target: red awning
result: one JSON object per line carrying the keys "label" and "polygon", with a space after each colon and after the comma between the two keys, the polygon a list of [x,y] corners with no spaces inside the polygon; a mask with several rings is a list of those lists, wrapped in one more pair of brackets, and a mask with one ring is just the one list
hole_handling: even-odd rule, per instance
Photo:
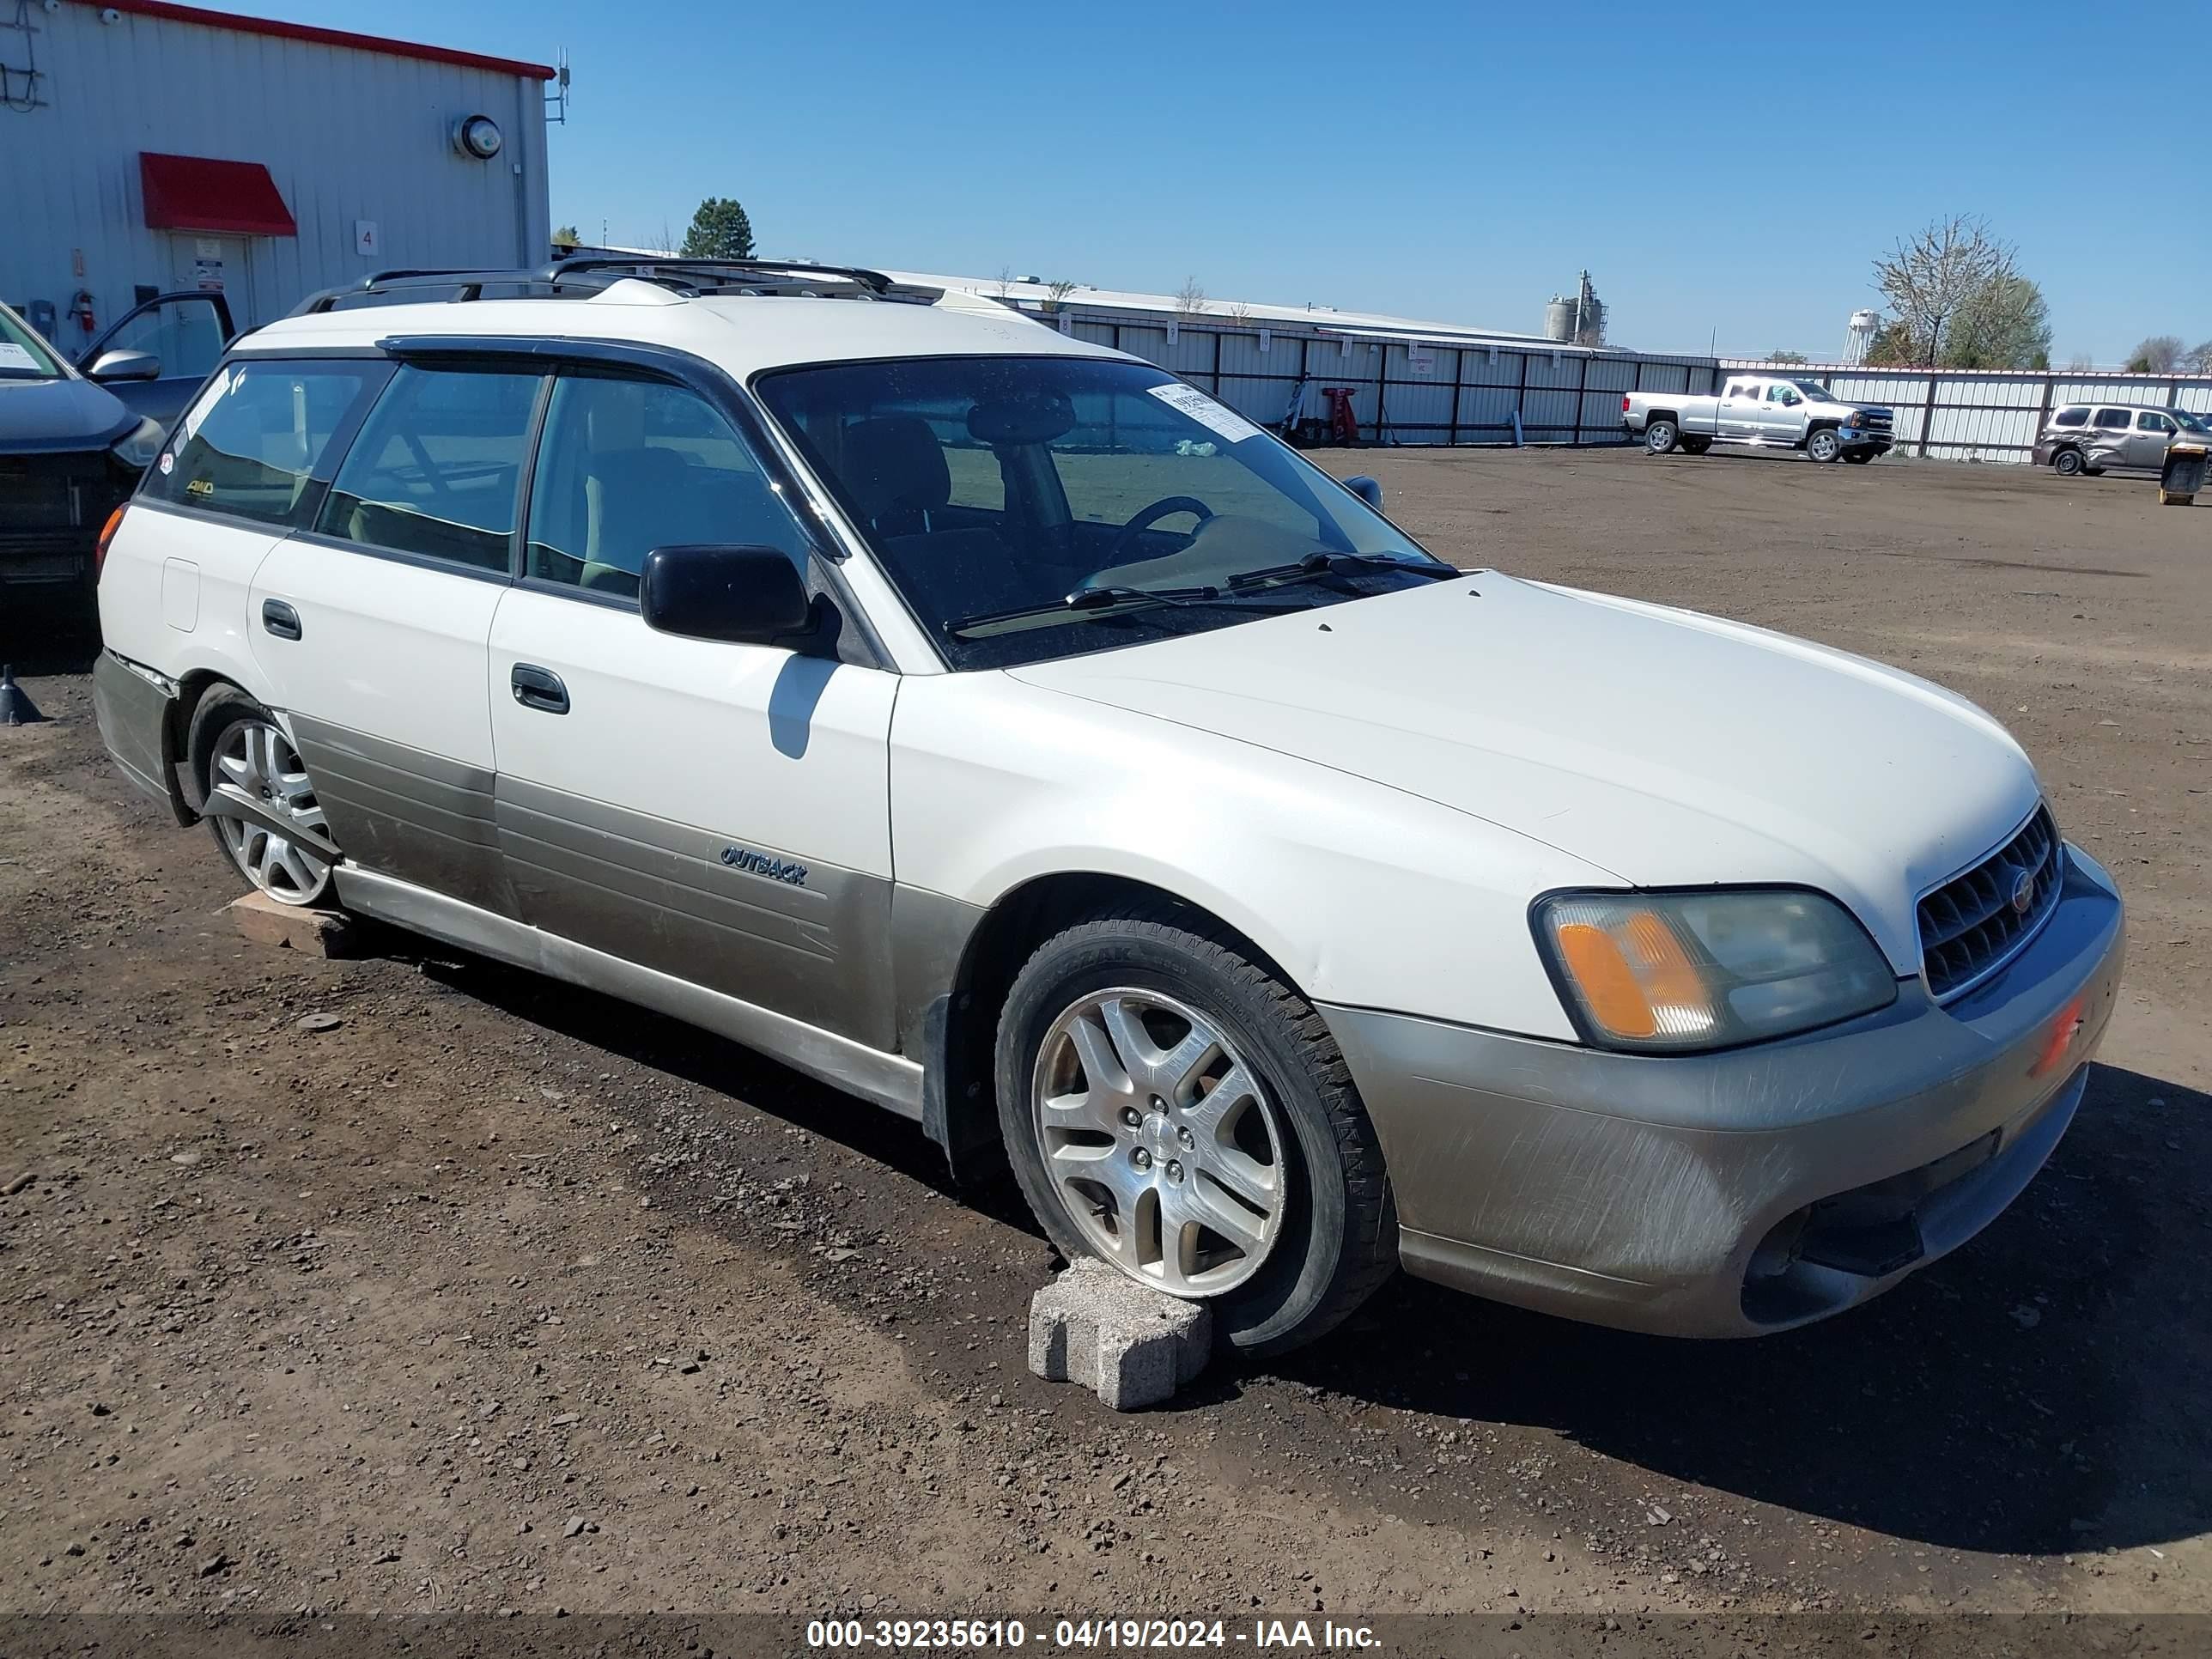
{"label": "red awning", "polygon": [[146,223],[149,228],[226,232],[288,237],[296,235],[296,223],[264,164],[148,152],[140,153]]}

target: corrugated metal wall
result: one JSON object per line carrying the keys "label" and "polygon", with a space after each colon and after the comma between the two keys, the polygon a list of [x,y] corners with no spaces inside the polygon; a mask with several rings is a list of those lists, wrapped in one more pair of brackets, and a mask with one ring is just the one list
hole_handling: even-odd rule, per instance
{"label": "corrugated metal wall", "polygon": [[1723,359],[1723,368],[1787,373],[1820,380],[1844,399],[1890,405],[1894,410],[1896,441],[1899,452],[1936,459],[2027,464],[2038,433],[2052,410],[2068,403],[2094,402],[2179,408],[2193,413],[2212,413],[2212,376],[2149,376],[2035,371],[2007,372],[1936,371],[1767,363]]}
{"label": "corrugated metal wall", "polygon": [[[178,287],[176,233],[145,226],[138,159],[143,150],[264,163],[298,224],[297,238],[244,238],[252,322],[280,316],[308,292],[392,266],[538,264],[550,247],[544,109],[540,81],[504,73],[125,13],[108,24],[98,7],[73,3],[29,9],[45,107],[0,110],[0,297],[15,304],[42,298],[63,312],[77,289],[90,290],[102,325],[130,308],[136,284]],[[481,112],[499,124],[505,144],[489,163],[458,155],[451,139],[455,121]],[[358,221],[374,222],[381,246],[371,255],[356,251]],[[3,31],[0,56],[21,58],[22,34]],[[225,277],[234,313],[246,297]]]}
{"label": "corrugated metal wall", "polygon": [[1276,427],[1290,416],[1292,396],[1300,397],[1299,416],[1316,420],[1326,415],[1322,388],[1346,387],[1364,437],[1404,445],[1512,443],[1517,411],[1522,438],[1529,443],[1592,445],[1621,443],[1620,394],[1632,389],[1710,392],[1715,370],[1711,360],[1513,343],[1448,345],[1348,335],[1323,326],[1236,325],[1177,320],[1173,325],[1145,314],[1085,308],[1079,301],[1054,319],[1073,335],[1145,357],[1187,378],[1256,422]]}

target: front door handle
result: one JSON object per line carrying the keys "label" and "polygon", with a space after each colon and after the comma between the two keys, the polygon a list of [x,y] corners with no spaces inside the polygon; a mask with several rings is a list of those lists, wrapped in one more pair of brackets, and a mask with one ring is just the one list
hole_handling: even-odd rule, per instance
{"label": "front door handle", "polygon": [[264,599],[261,611],[262,622],[265,631],[276,637],[290,641],[300,641],[302,637],[302,627],[298,613],[293,605],[281,599]]}
{"label": "front door handle", "polygon": [[570,704],[565,684],[556,674],[537,665],[517,663],[511,671],[510,684],[515,700],[524,707],[556,714],[569,713]]}

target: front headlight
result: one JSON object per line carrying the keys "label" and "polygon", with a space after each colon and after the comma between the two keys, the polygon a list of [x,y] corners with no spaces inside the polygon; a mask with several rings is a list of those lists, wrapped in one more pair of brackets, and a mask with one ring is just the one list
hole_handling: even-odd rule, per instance
{"label": "front headlight", "polygon": [[1592,1043],[1627,1050],[1685,1051],[1720,1048],[1792,1034],[1887,1006],[1897,996],[1897,978],[1865,930],[1841,905],[1822,895],[1796,890],[1724,890],[1668,893],[1562,893],[1540,900],[1532,912],[1537,940],[1578,1028]]}
{"label": "front headlight", "polygon": [[152,465],[160,450],[164,434],[164,428],[150,418],[142,418],[135,428],[111,447],[111,453],[119,464],[135,472],[141,472]]}

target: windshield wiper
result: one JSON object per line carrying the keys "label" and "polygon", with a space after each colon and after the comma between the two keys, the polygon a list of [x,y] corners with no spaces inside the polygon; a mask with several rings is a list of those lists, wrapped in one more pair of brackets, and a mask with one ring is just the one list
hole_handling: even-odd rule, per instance
{"label": "windshield wiper", "polygon": [[1463,574],[1455,567],[1440,562],[1424,562],[1388,555],[1347,552],[1315,552],[1294,562],[1241,573],[1229,577],[1225,586],[1233,590],[1266,582],[1277,582],[1370,569],[1401,570],[1431,580],[1451,580]]}
{"label": "windshield wiper", "polygon": [[947,634],[958,635],[975,629],[1029,619],[1061,611],[1082,614],[1115,612],[1126,606],[1146,605],[1182,606],[1216,604],[1254,608],[1255,601],[1235,597],[1213,586],[1151,588],[1110,584],[1093,588],[1079,588],[1056,602],[962,617],[941,624]]}

